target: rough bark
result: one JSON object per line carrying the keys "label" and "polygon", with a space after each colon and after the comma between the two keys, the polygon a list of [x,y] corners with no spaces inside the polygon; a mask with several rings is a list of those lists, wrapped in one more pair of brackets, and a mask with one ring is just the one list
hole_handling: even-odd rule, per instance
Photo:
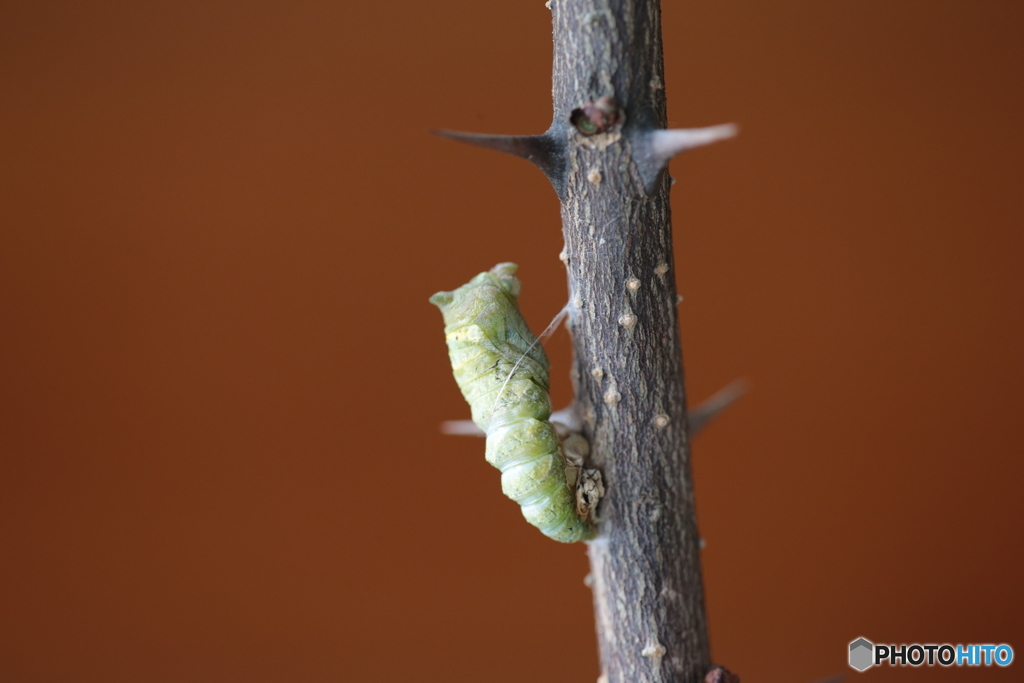
{"label": "rough bark", "polygon": [[[571,307],[570,322],[574,343],[576,396],[595,464],[603,472],[607,493],[600,507],[600,538],[589,545],[602,672],[608,683],[701,682],[710,665],[700,561],[700,544],[695,518],[672,243],[668,175],[645,165],[650,131],[664,128],[666,120],[659,0],[554,0],[553,125],[546,135],[565,145],[566,163],[560,194]],[[573,111],[607,96],[613,98],[626,119],[606,132],[586,136],[570,123]]]}

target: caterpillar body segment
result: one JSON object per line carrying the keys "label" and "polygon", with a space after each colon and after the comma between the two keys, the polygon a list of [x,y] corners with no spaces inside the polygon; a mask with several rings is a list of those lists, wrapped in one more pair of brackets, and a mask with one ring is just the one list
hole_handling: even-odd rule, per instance
{"label": "caterpillar body segment", "polygon": [[521,285],[514,275],[517,265],[503,262],[454,291],[436,293],[430,300],[440,308],[444,317],[446,340],[455,379],[471,408],[473,422],[487,434],[486,459],[500,470],[503,493],[520,504],[524,518],[550,537],[563,543],[591,539],[595,532],[593,525],[577,514],[577,494],[567,481],[566,467],[558,435],[549,420],[552,410],[549,394],[549,362],[543,350],[521,316],[517,301]]}

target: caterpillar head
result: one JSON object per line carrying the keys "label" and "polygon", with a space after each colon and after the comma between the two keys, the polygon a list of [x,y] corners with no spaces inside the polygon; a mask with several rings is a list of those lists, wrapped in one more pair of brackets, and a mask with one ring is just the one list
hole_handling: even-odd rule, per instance
{"label": "caterpillar head", "polygon": [[449,292],[442,291],[431,296],[429,300],[441,309],[446,326],[467,324],[483,315],[487,314],[494,306],[496,302],[502,302],[506,306],[516,307],[516,299],[520,292],[520,282],[514,275],[518,267],[515,263],[499,263],[489,271],[478,274],[469,283]]}

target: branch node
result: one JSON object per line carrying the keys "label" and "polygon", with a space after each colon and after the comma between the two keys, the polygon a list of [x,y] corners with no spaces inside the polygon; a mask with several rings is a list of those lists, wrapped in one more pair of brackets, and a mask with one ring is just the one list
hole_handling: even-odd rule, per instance
{"label": "branch node", "polygon": [[585,103],[582,107],[572,110],[570,117],[570,122],[583,136],[590,136],[606,132],[615,126],[624,122],[625,117],[614,98],[609,96]]}

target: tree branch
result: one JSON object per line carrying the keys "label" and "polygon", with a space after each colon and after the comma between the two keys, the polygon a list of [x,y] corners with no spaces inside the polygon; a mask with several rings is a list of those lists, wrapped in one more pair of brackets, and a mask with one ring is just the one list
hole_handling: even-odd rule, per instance
{"label": "tree branch", "polygon": [[[662,171],[669,154],[652,143],[665,127],[666,115],[659,5],[657,0],[554,0],[551,4],[554,27],[554,120],[548,134],[566,136],[568,159],[562,210],[575,356],[574,381],[594,464],[603,472],[606,494],[599,508],[600,537],[589,546],[603,677],[609,683],[702,681],[710,665],[698,536],[693,497],[669,205],[669,180]],[[573,111],[610,99],[618,110],[616,125],[590,134],[590,126],[573,125]]]}
{"label": "tree branch", "polygon": [[[601,470],[607,492],[599,507],[599,537],[588,546],[604,683],[693,682],[733,675],[718,667],[711,671],[691,473],[687,412],[677,314],[677,299],[666,164],[681,151],[735,135],[735,126],[667,131],[659,0],[548,0],[553,17],[553,120],[545,134],[530,136],[498,136],[440,131],[446,137],[520,156],[537,165],[551,181],[561,201],[570,302],[569,323],[574,345],[573,381],[584,434],[591,441],[591,466]],[[719,398],[723,405],[736,396],[735,392]]]}

